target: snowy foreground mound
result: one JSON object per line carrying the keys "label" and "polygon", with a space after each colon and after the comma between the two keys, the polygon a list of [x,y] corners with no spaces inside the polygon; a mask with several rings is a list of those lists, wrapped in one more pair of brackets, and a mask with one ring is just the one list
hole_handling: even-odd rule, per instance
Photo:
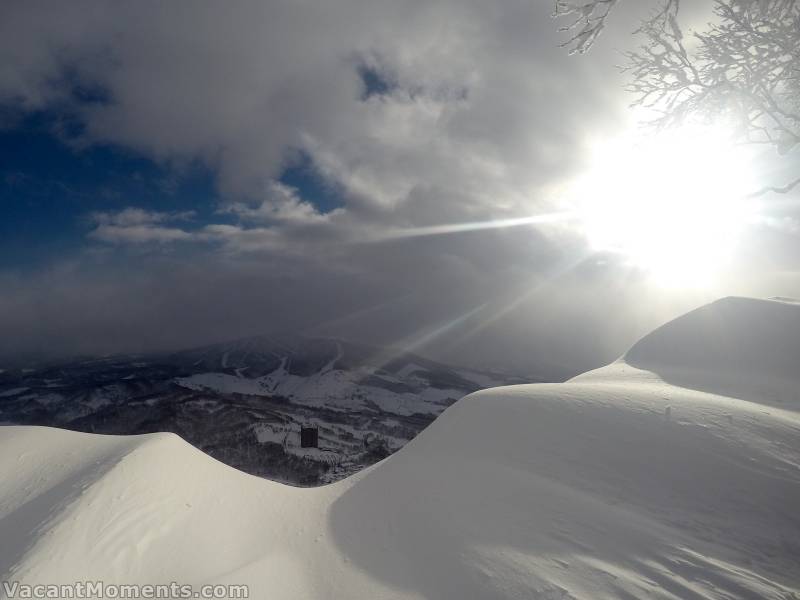
{"label": "snowy foreground mound", "polygon": [[800,597],[800,418],[796,394],[800,393],[800,306],[786,302],[726,299],[684,316],[641,340],[617,363],[562,384],[523,385],[484,391],[465,397],[396,455],[355,477],[324,488],[296,489],[249,476],[214,461],[171,434],[115,438],[32,427],[0,427],[0,580],[50,584],[100,580],[109,583],[249,584],[251,598],[442,598],[597,599],[610,598],[763,598],[787,600]]}

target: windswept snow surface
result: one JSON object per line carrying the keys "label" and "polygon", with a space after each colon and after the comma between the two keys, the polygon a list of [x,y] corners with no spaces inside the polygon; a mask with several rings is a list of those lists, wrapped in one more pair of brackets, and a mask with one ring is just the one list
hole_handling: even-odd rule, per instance
{"label": "windswept snow surface", "polygon": [[[0,427],[0,580],[50,584],[100,579],[108,583],[248,584],[251,598],[490,599],[793,599],[800,595],[800,414],[789,394],[798,388],[796,334],[800,325],[800,306],[785,302],[726,299],[683,317],[646,337],[617,363],[562,384],[521,385],[478,392],[459,401],[401,451],[352,478],[322,488],[298,489],[259,479],[220,464],[170,434],[110,437],[31,427]],[[739,381],[770,383],[777,379],[787,385],[777,400],[778,386],[764,386],[761,395],[746,396],[735,387]],[[725,345],[702,338],[729,333]],[[709,391],[734,388],[729,396]],[[743,348],[749,343],[760,344],[760,350]],[[735,324],[735,332],[718,323]]]}

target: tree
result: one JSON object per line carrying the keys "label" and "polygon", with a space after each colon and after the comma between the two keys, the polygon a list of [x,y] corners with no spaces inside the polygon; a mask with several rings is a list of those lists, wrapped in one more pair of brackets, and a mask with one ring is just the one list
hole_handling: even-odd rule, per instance
{"label": "tree", "polygon": [[[645,40],[637,50],[625,52],[626,63],[621,68],[631,76],[627,88],[635,97],[632,105],[652,109],[657,116],[649,123],[658,129],[679,125],[689,120],[710,121],[725,118],[734,124],[737,137],[747,143],[769,145],[783,156],[800,145],[800,2],[796,0],[713,0],[714,20],[702,31],[693,32],[687,39],[679,23],[680,0],[667,0],[634,32]],[[561,30],[573,34],[563,45],[572,53],[584,53],[590,50],[619,0],[594,0],[564,1],[558,0],[554,15],[571,19]],[[798,178],[783,186],[763,188],[752,195],[759,195],[769,192],[785,193],[800,184]]]}

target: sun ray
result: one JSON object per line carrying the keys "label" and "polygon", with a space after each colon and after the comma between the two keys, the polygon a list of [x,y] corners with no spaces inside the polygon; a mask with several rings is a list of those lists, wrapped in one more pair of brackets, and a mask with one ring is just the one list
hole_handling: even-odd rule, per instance
{"label": "sun ray", "polygon": [[524,217],[484,221],[459,223],[420,227],[391,229],[377,236],[373,241],[385,241],[408,238],[442,235],[496,229],[545,224],[564,222],[577,217],[576,213],[569,211],[562,211]]}
{"label": "sun ray", "polygon": [[392,344],[377,357],[373,361],[379,368],[384,367],[403,354],[416,352],[448,333],[452,331],[486,308],[487,304],[484,303],[473,307],[463,312],[454,318],[438,323],[431,327],[419,330],[414,334]]}
{"label": "sun ray", "polygon": [[455,347],[466,342],[521,306],[543,290],[587,260],[591,256],[591,252],[586,251],[577,254],[569,260],[564,262],[519,294],[514,295],[491,313],[487,318],[483,319],[453,342],[452,346]]}

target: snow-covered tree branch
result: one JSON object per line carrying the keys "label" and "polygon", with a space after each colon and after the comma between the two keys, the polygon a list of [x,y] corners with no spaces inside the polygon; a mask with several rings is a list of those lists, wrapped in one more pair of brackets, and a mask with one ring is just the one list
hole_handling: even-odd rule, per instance
{"label": "snow-covered tree branch", "polygon": [[592,0],[584,2],[577,2],[566,0],[558,0],[556,4],[554,17],[568,17],[572,19],[568,24],[560,28],[559,31],[566,31],[574,33],[571,37],[561,45],[569,48],[571,53],[584,53],[589,50],[604,28],[607,19],[611,11],[619,0]]}
{"label": "snow-covered tree branch", "polygon": [[[621,68],[631,76],[627,89],[635,95],[633,105],[652,109],[657,116],[650,123],[658,128],[679,125],[689,120],[706,122],[725,118],[735,124],[739,139],[749,143],[771,145],[781,154],[786,154],[800,145],[800,3],[795,0],[714,0],[714,19],[704,30],[685,34],[679,23],[679,0],[668,0],[635,32],[645,40],[638,49],[624,53],[628,62]],[[583,53],[589,50],[599,35],[618,0],[590,0],[583,3],[557,1],[555,15],[559,17],[570,15],[576,19],[561,29],[575,33],[565,44],[573,52]],[[794,181],[788,185],[765,188],[766,192],[787,192],[800,184]]]}

